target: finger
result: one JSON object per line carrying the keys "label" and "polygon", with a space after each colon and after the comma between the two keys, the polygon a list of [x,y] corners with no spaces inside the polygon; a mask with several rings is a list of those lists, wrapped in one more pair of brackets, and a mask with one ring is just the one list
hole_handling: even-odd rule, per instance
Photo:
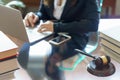
{"label": "finger", "polygon": [[27,20],[24,21],[25,26],[29,26],[29,24]]}
{"label": "finger", "polygon": [[28,25],[25,20],[24,18],[23,21],[23,22],[26,27]]}
{"label": "finger", "polygon": [[24,17],[23,22],[25,26],[29,26],[29,22],[27,18],[27,16],[25,16],[25,19]]}
{"label": "finger", "polygon": [[39,19],[40,18],[36,15],[35,14],[33,21],[34,25]]}
{"label": "finger", "polygon": [[41,29],[41,32],[46,32],[47,30],[48,29],[45,28]]}
{"label": "finger", "polygon": [[43,29],[40,29],[37,31],[41,33],[47,31],[46,28],[41,28]]}
{"label": "finger", "polygon": [[42,32],[46,29],[44,28],[39,28],[37,31],[41,33]]}
{"label": "finger", "polygon": [[34,15],[30,15],[29,19],[28,20],[30,21],[27,21],[31,23],[30,24],[33,28],[34,26]]}
{"label": "finger", "polygon": [[38,30],[38,32],[43,32],[48,31],[46,30],[48,29],[43,26],[41,26]]}

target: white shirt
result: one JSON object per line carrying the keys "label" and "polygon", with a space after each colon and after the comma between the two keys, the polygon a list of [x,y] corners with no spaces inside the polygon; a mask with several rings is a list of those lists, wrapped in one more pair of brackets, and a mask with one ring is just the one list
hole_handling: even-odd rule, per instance
{"label": "white shirt", "polygon": [[63,0],[61,6],[58,6],[57,3],[58,0],[54,0],[54,10],[53,15],[55,18],[59,20],[61,17],[62,13],[64,9],[64,7],[66,3],[67,0]]}

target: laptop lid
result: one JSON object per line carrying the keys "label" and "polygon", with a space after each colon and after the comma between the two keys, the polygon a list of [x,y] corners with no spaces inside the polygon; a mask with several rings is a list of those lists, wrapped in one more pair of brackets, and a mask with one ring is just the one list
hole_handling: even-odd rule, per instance
{"label": "laptop lid", "polygon": [[25,30],[24,24],[23,23],[21,20],[22,20],[22,17],[20,11],[16,10],[12,8],[5,7],[4,5],[0,5],[0,30],[7,34],[8,34],[19,39],[23,41],[28,42],[28,39],[27,34]]}
{"label": "laptop lid", "polygon": [[5,5],[0,5],[0,30],[6,33],[7,34],[8,34],[21,40],[25,42],[33,42],[40,39],[51,35],[53,33],[49,32],[43,33],[38,33],[37,31],[37,27],[34,29],[29,29],[25,27],[23,23],[23,19],[20,11],[9,7],[3,6]]}

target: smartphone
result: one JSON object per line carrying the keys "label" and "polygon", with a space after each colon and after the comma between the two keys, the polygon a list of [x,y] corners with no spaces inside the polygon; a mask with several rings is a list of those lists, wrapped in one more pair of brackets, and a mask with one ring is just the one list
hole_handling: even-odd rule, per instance
{"label": "smartphone", "polygon": [[64,34],[62,34],[58,36],[50,40],[49,39],[49,43],[53,44],[54,45],[60,45],[71,39],[71,36]]}

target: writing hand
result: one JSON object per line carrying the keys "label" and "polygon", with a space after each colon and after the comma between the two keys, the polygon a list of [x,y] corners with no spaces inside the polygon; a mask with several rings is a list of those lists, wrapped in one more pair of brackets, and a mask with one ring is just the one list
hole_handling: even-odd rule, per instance
{"label": "writing hand", "polygon": [[30,27],[34,27],[36,22],[37,22],[39,18],[38,17],[37,15],[36,15],[32,12],[29,13],[28,12],[23,21],[25,25],[25,26]]}
{"label": "writing hand", "polygon": [[48,31],[53,32],[54,31],[53,26],[53,22],[51,21],[47,21],[39,25],[38,33],[39,32],[44,32]]}

